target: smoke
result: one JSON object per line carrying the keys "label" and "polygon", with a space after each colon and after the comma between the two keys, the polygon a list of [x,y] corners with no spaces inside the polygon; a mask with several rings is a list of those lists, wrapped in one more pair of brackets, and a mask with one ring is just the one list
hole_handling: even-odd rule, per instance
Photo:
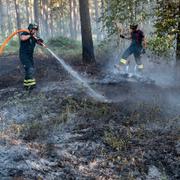
{"label": "smoke", "polygon": [[[156,83],[150,83],[146,81],[141,82],[138,80],[131,78],[122,78],[122,74],[113,66],[119,63],[119,60],[124,49],[121,49],[120,52],[117,50],[112,53],[111,58],[104,69],[106,81],[103,78],[103,81],[108,83],[101,88],[106,90],[106,96],[114,102],[123,103],[126,108],[126,102],[131,102],[135,110],[139,105],[143,104],[147,105],[151,109],[152,107],[152,113],[156,113],[156,111],[161,114],[161,118],[158,122],[154,121],[150,121],[146,123],[146,128],[154,129],[158,128],[164,130],[171,130],[172,128],[176,128],[180,126],[180,115],[179,111],[180,107],[180,95],[179,91],[180,87],[180,79],[177,79],[175,75],[175,70],[174,59],[168,59],[160,58],[156,61],[152,61],[151,57],[147,55],[143,55],[142,58],[145,68],[144,75],[144,79],[151,79]],[[130,63],[129,73],[134,73],[134,67],[136,64],[133,56],[129,57]]]}
{"label": "smoke", "polygon": [[[117,102],[122,101],[128,100],[133,101],[144,101],[151,104],[155,102],[160,106],[163,106],[164,112],[174,115],[179,113],[180,103],[180,96],[179,92],[180,84],[180,78],[176,77],[176,70],[175,61],[173,56],[169,58],[160,57],[156,57],[150,52],[148,50],[146,55],[142,55],[142,61],[145,67],[143,75],[144,81],[142,82],[136,79],[130,78],[122,78],[121,72],[117,70],[114,66],[115,64],[119,64],[119,61],[125,49],[128,47],[129,43],[128,43],[115,48],[110,44],[111,51],[107,52],[107,56],[110,58],[103,70],[104,74],[103,80],[104,84],[106,83],[108,89],[109,84],[114,84],[109,87],[110,94],[106,96]],[[134,68],[136,64],[133,55],[128,58],[130,62],[129,69],[129,73],[134,74]],[[147,80],[152,80],[153,84],[152,82]]]}
{"label": "smoke", "polygon": [[[155,81],[156,85],[163,87],[177,85],[178,81],[175,77],[175,61],[173,56],[170,60],[170,58],[158,57],[156,57],[153,55],[148,50],[147,54],[143,55],[141,55],[141,59],[143,64],[144,64],[144,68],[143,77],[149,79],[153,79],[151,80]],[[115,65],[119,64],[119,62],[123,53],[126,49],[128,47],[126,43],[125,45],[118,47],[112,49],[114,50],[108,53],[110,53],[109,58],[109,60],[106,65],[104,71],[110,73],[108,74],[116,75],[121,74],[115,67]],[[132,74],[136,74],[136,70],[135,69],[136,63],[134,58],[132,54],[128,59],[129,63],[128,73]]]}

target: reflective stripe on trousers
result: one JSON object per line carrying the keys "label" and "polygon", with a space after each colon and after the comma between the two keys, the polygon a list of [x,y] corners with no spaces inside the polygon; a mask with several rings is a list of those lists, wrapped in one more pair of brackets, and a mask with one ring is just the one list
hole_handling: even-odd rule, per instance
{"label": "reflective stripe on trousers", "polygon": [[126,65],[128,61],[127,60],[122,58],[121,60],[120,58],[120,63],[124,64],[125,65]]}
{"label": "reflective stripe on trousers", "polygon": [[133,54],[137,65],[142,65],[141,58],[141,53],[142,47],[141,46],[131,45],[125,50],[125,51],[122,56],[122,57],[120,61],[121,63],[126,64],[122,62],[125,60],[126,62],[127,65],[127,60],[129,56]]}
{"label": "reflective stripe on trousers", "polygon": [[26,86],[27,87],[36,85],[36,80],[34,79],[25,79],[24,82],[24,86]]}

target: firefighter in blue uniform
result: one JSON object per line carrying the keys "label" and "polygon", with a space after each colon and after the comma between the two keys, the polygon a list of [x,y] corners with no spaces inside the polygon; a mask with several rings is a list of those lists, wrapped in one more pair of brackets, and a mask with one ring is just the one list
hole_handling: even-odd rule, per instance
{"label": "firefighter in blue uniform", "polygon": [[125,37],[124,35],[120,35],[120,37],[125,39],[129,39],[131,40],[131,44],[130,45],[125,51],[122,56],[120,60],[120,64],[115,66],[121,70],[122,67],[124,67],[128,66],[128,57],[133,54],[137,65],[136,66],[136,70],[140,73],[142,73],[144,66],[141,60],[141,54],[144,53],[145,53],[146,46],[146,42],[144,34],[141,30],[138,29],[138,25],[134,24],[136,25],[132,24],[134,25],[130,25],[131,35],[130,37]]}
{"label": "firefighter in blue uniform", "polygon": [[24,87],[27,89],[31,89],[35,87],[36,85],[36,81],[34,77],[34,73],[35,73],[33,57],[34,49],[36,45],[37,44],[42,45],[43,41],[41,38],[36,37],[38,30],[38,25],[36,24],[29,24],[28,28],[29,32],[30,33],[26,32],[21,33],[20,38],[20,48],[19,52],[20,60],[24,67],[25,72],[24,83]]}

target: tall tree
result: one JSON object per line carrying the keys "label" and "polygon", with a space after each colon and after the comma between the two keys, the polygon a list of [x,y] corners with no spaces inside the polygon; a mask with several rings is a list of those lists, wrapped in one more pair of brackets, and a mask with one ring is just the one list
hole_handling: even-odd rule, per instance
{"label": "tall tree", "polygon": [[74,31],[74,39],[77,39],[77,23],[78,19],[77,10],[77,4],[76,0],[73,0],[73,15],[74,19],[73,17]]}
{"label": "tall tree", "polygon": [[102,38],[99,37],[101,36],[99,22],[99,11],[98,4],[98,0],[94,0],[95,13],[95,17],[96,29],[97,39],[98,41]]}
{"label": "tall tree", "polygon": [[101,0],[101,16],[105,15],[104,14],[105,7],[105,3],[104,0]]}
{"label": "tall tree", "polygon": [[49,34],[48,19],[48,0],[43,0],[41,1],[42,5],[41,4],[42,8],[42,11],[41,9],[42,15],[41,13],[42,19],[42,23],[44,30],[43,34],[44,34],[46,38],[49,38]]}
{"label": "tall tree", "polygon": [[[118,31],[118,29],[115,22],[118,22],[125,25],[129,25],[131,23],[136,21],[141,22],[143,21],[146,16],[144,15],[148,15],[148,12],[146,8],[146,3],[149,1],[147,0],[109,0],[105,0],[105,10],[102,18],[104,26],[107,27],[108,33],[110,36]],[[143,5],[143,9],[138,8],[142,3]]]}
{"label": "tall tree", "polygon": [[69,14],[70,18],[68,19],[70,19],[69,23],[70,35],[71,38],[74,38],[74,34],[73,23],[73,0],[69,0]]}
{"label": "tall tree", "polygon": [[[178,27],[177,40],[177,44],[176,42],[177,46],[176,51],[176,56],[177,60],[179,60],[180,62],[180,22],[178,22]],[[179,6],[179,10],[180,12],[180,8]]]}
{"label": "tall tree", "polygon": [[165,0],[157,0],[156,12],[156,16],[157,16],[155,25],[156,29],[156,34],[157,32],[158,36],[167,36],[169,35],[174,36],[176,43],[176,56],[177,60],[180,60],[180,0],[171,0],[173,1]]}
{"label": "tall tree", "polygon": [[11,21],[10,14],[8,6],[10,5],[10,1],[8,0],[6,0],[6,14],[8,23],[7,21],[8,26],[7,24],[8,30],[8,35],[12,29],[13,26],[12,25]]}
{"label": "tall tree", "polygon": [[30,19],[29,6],[29,0],[25,0],[26,12],[26,21],[28,25],[30,23]]}
{"label": "tall tree", "polygon": [[17,29],[21,29],[21,23],[20,14],[19,1],[17,0],[14,1],[15,5],[16,18],[17,24]]}
{"label": "tall tree", "polygon": [[34,5],[33,3],[34,7],[34,20],[39,26],[39,0],[34,0]]}
{"label": "tall tree", "polygon": [[83,60],[84,63],[93,63],[95,62],[94,49],[92,37],[91,25],[90,21],[89,4],[88,0],[79,0],[80,13],[81,25],[82,42]]}
{"label": "tall tree", "polygon": [[3,2],[4,1],[0,0],[0,28],[1,32],[5,33],[4,32],[4,24],[3,11]]}

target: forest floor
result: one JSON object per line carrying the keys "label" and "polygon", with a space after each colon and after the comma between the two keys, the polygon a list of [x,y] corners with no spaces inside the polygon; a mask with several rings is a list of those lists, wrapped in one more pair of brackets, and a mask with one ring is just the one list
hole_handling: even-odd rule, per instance
{"label": "forest floor", "polygon": [[65,72],[55,59],[46,57],[35,57],[36,65],[37,88],[29,93],[22,88],[23,76],[23,72],[16,55],[1,57],[0,64],[0,120],[1,124],[0,129],[0,180],[36,180],[85,179],[100,179],[104,180],[117,179],[127,180],[132,179],[145,180],[180,179],[180,86],[160,86],[143,82],[123,80],[118,82],[104,81],[107,73],[97,67],[87,67],[76,63],[72,64],[73,68],[77,70],[82,76],[88,77],[92,87],[107,97],[111,101],[105,102],[101,102],[89,96],[86,89],[71,78],[69,74]]}

